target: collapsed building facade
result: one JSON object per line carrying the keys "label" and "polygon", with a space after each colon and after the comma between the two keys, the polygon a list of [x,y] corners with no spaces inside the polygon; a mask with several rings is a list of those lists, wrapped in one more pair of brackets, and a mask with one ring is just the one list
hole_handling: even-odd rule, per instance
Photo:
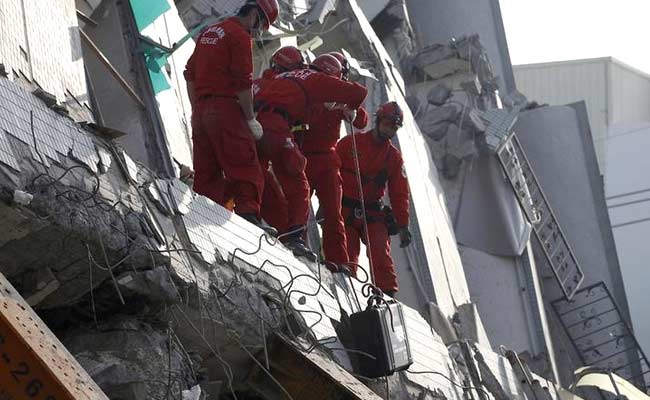
{"label": "collapsed building facade", "polygon": [[[516,91],[497,0],[464,2],[412,0],[285,1],[278,25],[255,43],[256,73],[265,68],[274,49],[293,43],[310,55],[342,49],[350,59],[355,79],[370,89],[365,105],[370,112],[385,101],[397,101],[405,111],[405,122],[395,142],[403,154],[411,192],[413,245],[405,250],[393,244],[406,330],[413,360],[410,368],[384,379],[365,379],[358,370],[360,356],[349,328],[349,316],[365,308],[367,294],[362,282],[331,273],[320,264],[305,263],[252,225],[192,191],[180,165],[191,165],[191,109],[181,71],[193,49],[192,37],[206,25],[236,12],[242,1],[176,0],[62,0],[48,7],[26,0],[0,6],[0,61],[2,65],[0,130],[0,271],[110,399],[281,399],[374,399],[518,399],[565,398],[575,370],[588,365],[610,370],[646,391],[650,368],[628,325],[629,315],[584,106],[538,107]],[[575,387],[573,391],[589,399],[594,390]],[[319,236],[313,222],[311,238]]]}

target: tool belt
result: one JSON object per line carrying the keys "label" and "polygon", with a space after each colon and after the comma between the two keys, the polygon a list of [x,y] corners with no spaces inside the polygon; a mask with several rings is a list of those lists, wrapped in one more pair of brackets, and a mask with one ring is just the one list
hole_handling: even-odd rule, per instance
{"label": "tool belt", "polygon": [[[384,205],[382,199],[371,202],[365,202],[364,206],[367,214],[372,210],[380,214],[378,215],[367,215],[366,218],[367,223],[384,223],[390,236],[398,235],[398,226],[391,207]],[[350,226],[353,224],[355,219],[363,219],[363,211],[360,200],[353,199],[344,196],[342,200],[342,205],[352,210],[351,214],[345,219],[345,225]]]}

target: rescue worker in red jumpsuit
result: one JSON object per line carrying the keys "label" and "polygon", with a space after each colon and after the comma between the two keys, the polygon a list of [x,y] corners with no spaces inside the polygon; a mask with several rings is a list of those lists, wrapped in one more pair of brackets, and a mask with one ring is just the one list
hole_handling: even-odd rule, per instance
{"label": "rescue worker in red jumpsuit", "polygon": [[[319,201],[319,216],[323,217],[322,230],[322,246],[327,267],[336,273],[341,267],[347,268],[348,258],[346,243],[344,222],[341,213],[342,189],[339,169],[341,162],[335,150],[336,144],[340,138],[341,124],[342,120],[353,120],[354,127],[361,129],[365,127],[368,121],[368,114],[362,106],[357,109],[355,118],[354,113],[345,108],[328,109],[323,104],[319,104],[313,108],[308,129],[300,141],[301,149],[307,160],[306,173],[311,193],[315,192]],[[342,80],[349,81],[349,65],[346,58],[340,53],[329,53],[342,63]]]}
{"label": "rescue worker in red jumpsuit", "polygon": [[278,75],[278,74],[306,67],[304,58],[300,50],[294,46],[285,46],[280,48],[271,56],[269,68],[263,71],[261,77],[253,81],[253,92],[254,96],[258,94],[262,88]]}
{"label": "rescue worker in red jumpsuit", "polygon": [[[342,162],[341,173],[343,180],[343,215],[346,227],[347,248],[351,263],[357,263],[360,250],[360,239],[368,248],[367,254],[372,263],[375,285],[385,293],[393,297],[398,290],[397,277],[390,251],[390,242],[389,229],[391,234],[399,234],[401,247],[407,247],[411,241],[411,234],[408,228],[409,220],[409,189],[401,152],[390,142],[403,122],[403,112],[395,102],[389,102],[380,106],[376,113],[376,123],[374,129],[364,133],[348,135],[337,144],[336,150]],[[369,243],[367,243],[357,173],[353,140],[356,141],[356,149],[368,230]],[[384,208],[382,200],[387,186],[392,212],[388,213]],[[353,274],[356,274],[355,265],[351,264]]]}
{"label": "rescue worker in red jumpsuit", "polygon": [[254,113],[252,89],[252,33],[268,29],[278,16],[278,0],[247,0],[235,16],[208,27],[198,37],[195,49],[186,66],[184,74],[193,111],[192,117],[194,169],[195,173],[194,190],[220,204],[225,205],[224,193],[226,178],[229,183],[229,192],[235,200],[237,214],[271,233],[275,230],[265,226],[260,221],[260,206],[264,180],[257,155],[256,142],[263,134],[263,130]]}
{"label": "rescue worker in red jumpsuit", "polygon": [[[261,211],[261,215],[264,220],[280,232],[287,232],[288,214],[287,203],[281,188],[275,176],[269,168],[268,161],[261,166],[264,174],[264,189],[262,197]],[[253,81],[253,92],[255,96],[278,74],[306,67],[305,66],[305,61],[303,56],[299,49],[293,46],[286,46],[277,50],[272,56],[270,62],[270,67],[263,72],[261,77]]]}
{"label": "rescue worker in red jumpsuit", "polygon": [[297,146],[291,127],[302,125],[309,122],[309,111],[315,104],[330,103],[344,103],[351,109],[357,109],[366,97],[367,91],[363,86],[341,80],[341,64],[332,56],[325,54],[316,58],[308,68],[282,73],[275,78],[258,93],[255,104],[259,121],[263,125],[265,134],[260,144],[261,158],[270,160],[275,174],[282,187],[288,206],[288,230],[284,240],[285,245],[292,250],[294,254],[315,261],[317,256],[305,245],[303,236],[309,213],[309,187],[305,173],[306,160]]}

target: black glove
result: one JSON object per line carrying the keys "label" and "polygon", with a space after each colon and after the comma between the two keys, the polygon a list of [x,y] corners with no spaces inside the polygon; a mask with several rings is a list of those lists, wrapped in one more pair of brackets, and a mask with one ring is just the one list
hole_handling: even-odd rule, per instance
{"label": "black glove", "polygon": [[410,245],[412,240],[412,235],[408,228],[409,227],[403,227],[399,229],[400,247],[400,248],[404,248]]}

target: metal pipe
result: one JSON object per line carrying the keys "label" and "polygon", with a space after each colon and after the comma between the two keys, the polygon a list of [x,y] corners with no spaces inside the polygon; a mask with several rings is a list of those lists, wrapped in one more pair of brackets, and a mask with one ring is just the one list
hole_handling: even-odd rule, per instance
{"label": "metal pipe", "polygon": [[128,94],[139,104],[142,109],[146,109],[145,103],[119,72],[115,68],[107,58],[91,39],[87,35],[82,29],[79,29],[80,35],[81,37],[88,45],[102,63],[109,71],[111,74]]}
{"label": "metal pipe", "polygon": [[[79,19],[88,24],[94,26],[92,27],[97,27],[98,25],[98,23],[94,20],[79,10],[77,8],[76,13]],[[81,29],[82,28],[78,29],[81,30]]]}
{"label": "metal pipe", "polygon": [[538,307],[540,320],[544,339],[548,355],[549,362],[552,370],[554,379],[558,385],[562,385],[559,374],[555,357],[555,351],[550,332],[544,301],[542,294],[542,289],[533,253],[531,241],[529,240],[526,246],[526,253],[528,256],[528,266],[529,266],[534,288],[535,297]]}

